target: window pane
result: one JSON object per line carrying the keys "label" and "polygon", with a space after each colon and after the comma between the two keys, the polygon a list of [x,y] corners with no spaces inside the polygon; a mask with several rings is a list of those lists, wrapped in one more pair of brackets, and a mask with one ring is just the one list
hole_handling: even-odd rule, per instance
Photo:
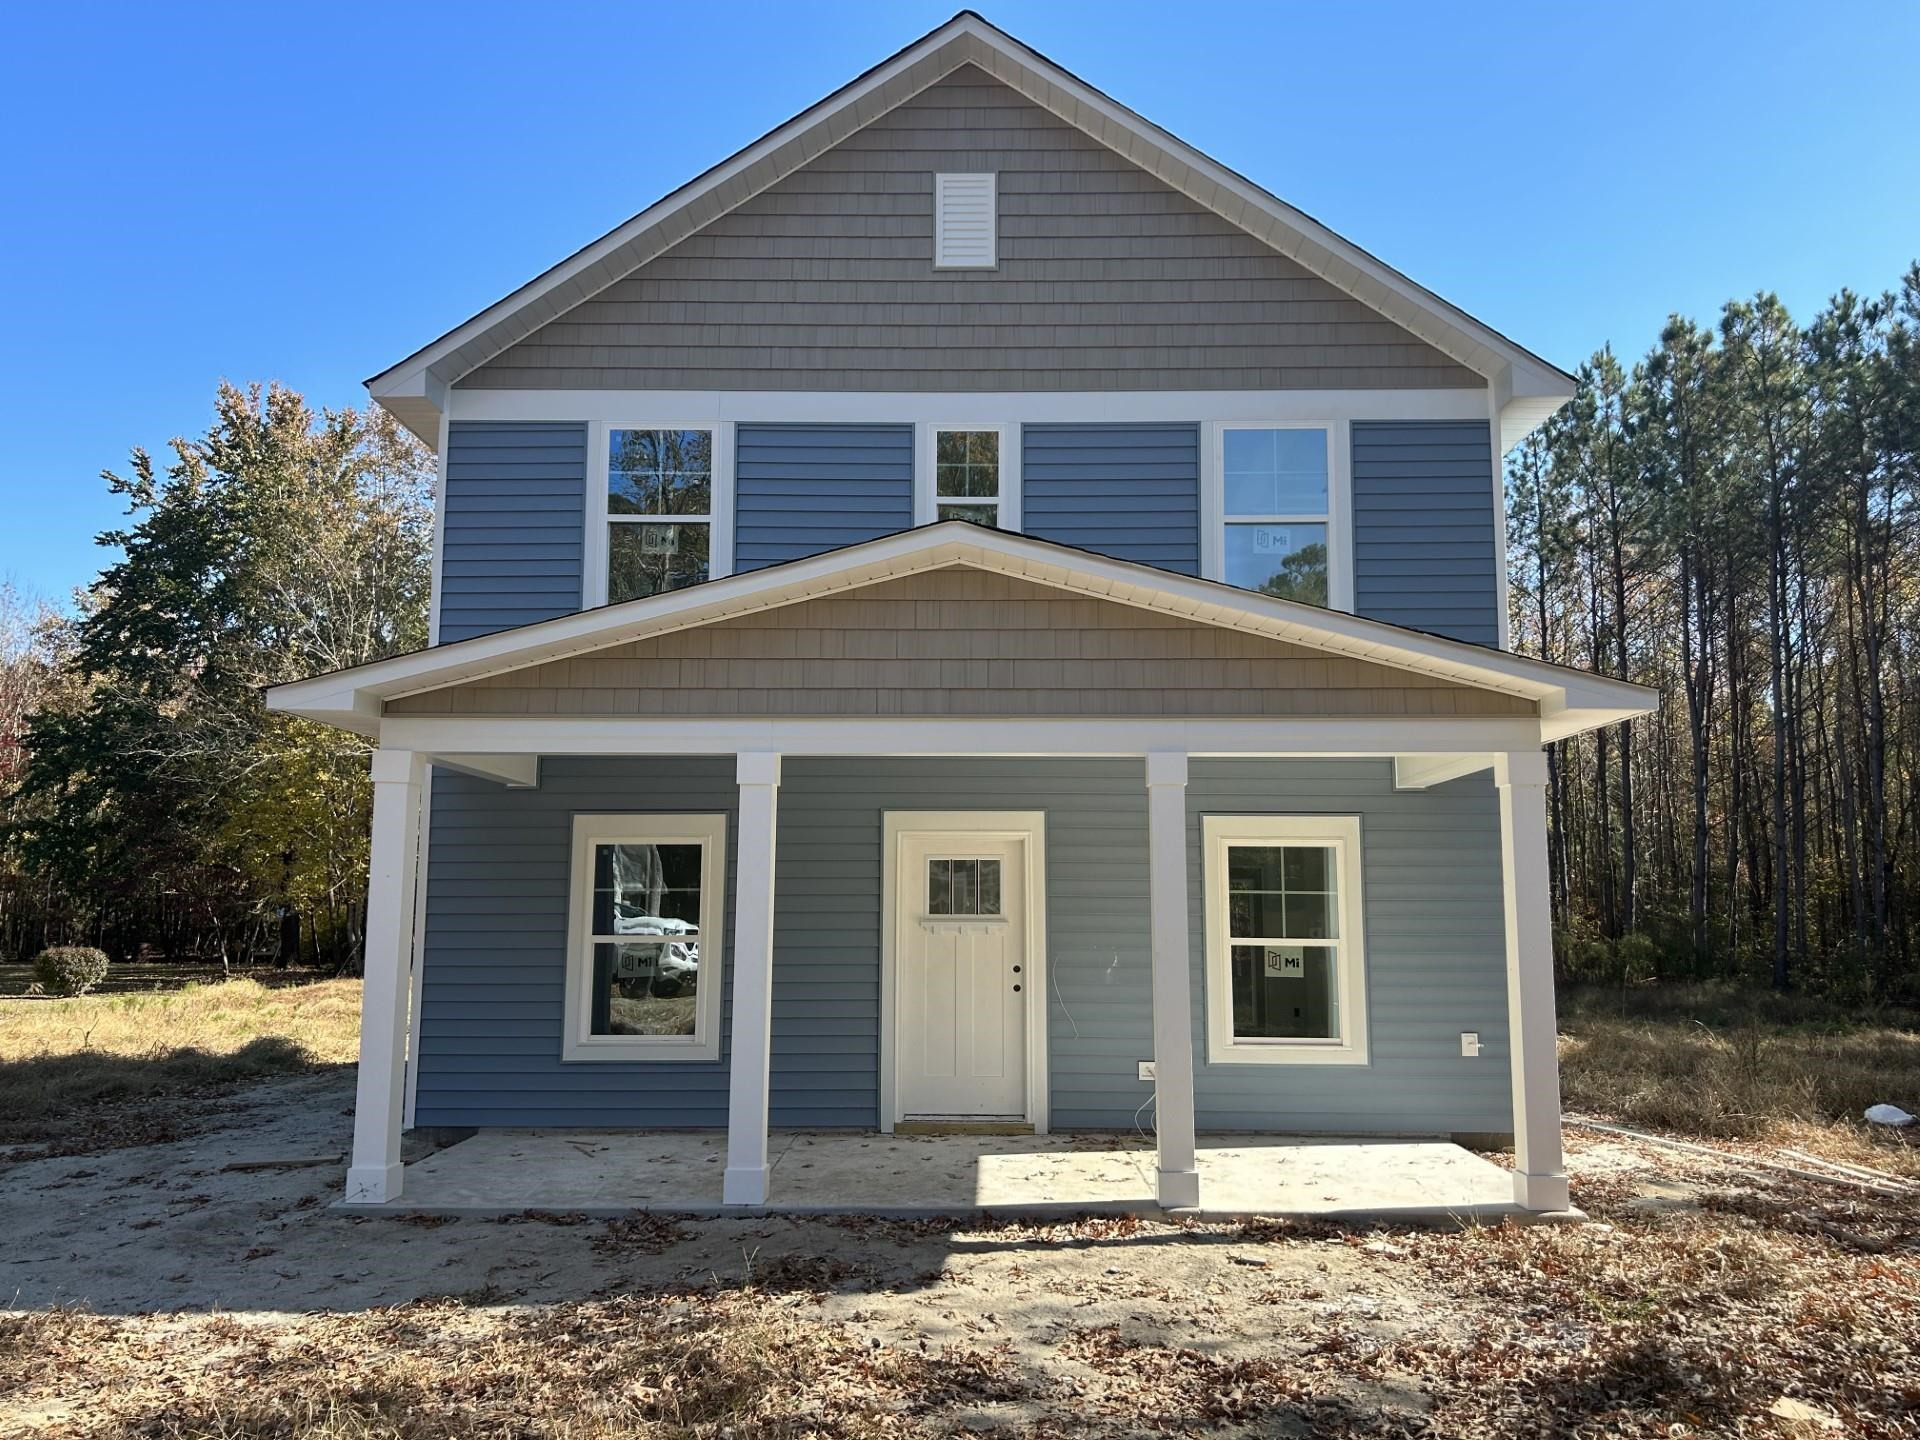
{"label": "window pane", "polygon": [[596,943],[593,948],[593,973],[590,1000],[590,1033],[597,1035],[688,1036],[695,1034],[699,969],[697,937],[647,943]]}
{"label": "window pane", "polygon": [[1223,485],[1225,512],[1228,516],[1325,515],[1328,510],[1327,432],[1319,429],[1232,429],[1223,432]]}
{"label": "window pane", "polygon": [[1001,861],[992,858],[978,859],[935,858],[928,861],[928,914],[935,916],[992,916],[1001,914]]}
{"label": "window pane", "polygon": [[1285,929],[1276,933],[1291,939],[1338,939],[1337,914],[1332,895],[1323,893],[1295,893],[1290,891],[1285,898]]}
{"label": "window pane", "polygon": [[608,504],[609,514],[680,515],[708,515],[711,507],[711,433],[703,430],[615,430],[610,433]]}
{"label": "window pane", "polygon": [[708,575],[709,533],[707,524],[681,524],[622,522],[609,525],[609,602],[618,602],[651,595],[705,581]]}
{"label": "window pane", "polygon": [[943,503],[938,506],[937,519],[942,520],[961,520],[989,527],[997,526],[998,510],[996,505],[962,504]]}
{"label": "window pane", "polygon": [[1230,939],[1305,940],[1339,938],[1336,869],[1332,847],[1311,845],[1229,845],[1228,850],[1228,933]]}
{"label": "window pane", "polygon": [[1233,1034],[1238,1039],[1335,1039],[1339,1038],[1338,989],[1336,982],[1336,952],[1332,947],[1305,945],[1235,945],[1230,952]]}
{"label": "window pane", "polygon": [[607,843],[595,845],[592,933],[599,936],[649,936],[698,937],[702,851],[698,843],[660,845]]}
{"label": "window pane", "polygon": [[1227,583],[1280,598],[1325,607],[1328,599],[1326,526],[1322,524],[1271,525],[1238,523],[1225,526],[1225,576]]}
{"label": "window pane", "polygon": [[1279,892],[1249,891],[1229,892],[1229,933],[1231,938],[1294,938],[1294,933],[1286,929],[1284,898]]}
{"label": "window pane", "polygon": [[[941,431],[936,434],[936,496],[992,500],[999,495],[998,472],[999,435],[997,431]],[[951,517],[942,514],[941,518],[975,518],[967,515]]]}

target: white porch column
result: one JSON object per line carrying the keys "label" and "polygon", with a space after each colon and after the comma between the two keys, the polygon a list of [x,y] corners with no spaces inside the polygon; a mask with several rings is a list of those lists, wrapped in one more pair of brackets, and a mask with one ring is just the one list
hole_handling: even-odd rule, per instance
{"label": "white porch column", "polygon": [[1146,755],[1146,781],[1148,792],[1151,973],[1158,1153],[1157,1199],[1166,1208],[1198,1206],[1199,1184],[1195,1152],[1195,1112],[1192,1045],[1190,933],[1189,929],[1186,792],[1189,759],[1185,753],[1162,751]]}
{"label": "white porch column", "polygon": [[416,882],[424,763],[418,752],[382,748],[372,754],[373,803],[361,1027],[353,1143],[345,1193],[347,1204],[378,1204],[398,1198],[403,1184],[400,1151],[413,950]]}
{"label": "white porch column", "polygon": [[727,1164],[723,1179],[723,1203],[730,1205],[763,1205],[767,1199],[771,1000],[777,803],[782,758],[774,753],[742,752],[736,757],[739,794],[734,940]]}
{"label": "white porch column", "polygon": [[1513,1116],[1515,1131],[1515,1201],[1533,1211],[1564,1211],[1570,1203],[1562,1151],[1548,861],[1545,754],[1538,749],[1498,754],[1494,771],[1500,799]]}

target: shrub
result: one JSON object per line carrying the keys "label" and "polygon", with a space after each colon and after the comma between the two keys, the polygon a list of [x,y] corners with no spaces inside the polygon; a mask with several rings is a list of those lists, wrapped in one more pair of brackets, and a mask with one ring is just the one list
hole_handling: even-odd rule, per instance
{"label": "shrub", "polygon": [[96,948],[81,946],[53,946],[42,950],[33,960],[35,977],[44,993],[59,996],[76,996],[84,994],[105,978],[109,963],[106,953]]}

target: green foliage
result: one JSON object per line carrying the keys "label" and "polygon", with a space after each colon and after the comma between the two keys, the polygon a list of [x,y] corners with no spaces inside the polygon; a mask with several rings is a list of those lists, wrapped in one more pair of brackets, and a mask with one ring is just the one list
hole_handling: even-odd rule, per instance
{"label": "green foliage", "polygon": [[15,800],[14,839],[25,867],[96,907],[129,897],[183,896],[199,935],[225,953],[257,946],[285,913],[304,915],[339,962],[357,941],[368,801],[363,741],[266,714],[262,687],[423,646],[429,581],[431,457],[381,412],[313,412],[294,391],[221,386],[213,426],[198,440],[176,440],[165,472],[136,450],[127,474],[103,477],[128,502],[129,524],[99,538],[123,553],[103,570],[68,628],[60,693],[33,713],[26,735],[27,764]]}
{"label": "green foliage", "polygon": [[50,995],[64,997],[84,995],[105,978],[109,967],[109,958],[103,950],[85,946],[52,946],[41,950],[33,959],[34,976],[42,991]]}

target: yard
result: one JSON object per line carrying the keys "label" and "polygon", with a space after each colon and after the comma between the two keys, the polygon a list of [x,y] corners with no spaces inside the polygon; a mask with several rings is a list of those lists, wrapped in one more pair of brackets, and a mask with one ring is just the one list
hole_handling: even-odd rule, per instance
{"label": "yard", "polygon": [[1789,1149],[1920,1183],[1916,1152],[1849,1119],[1874,1099],[1920,1106],[1920,1040],[1907,1030],[1809,1008],[1759,1010],[1720,994],[1571,997],[1563,1015],[1568,1111],[1715,1147],[1713,1156],[1570,1127],[1575,1200],[1595,1218],[1586,1226],[1434,1231],[1090,1219],[1048,1226],[779,1219],[589,1221],[560,1213],[445,1221],[353,1218],[333,1212],[351,1109],[352,985],[335,981],[279,989],[244,981],[61,1002],[0,998],[0,1145],[6,1224],[0,1291],[0,1436],[752,1436],[1270,1434],[1430,1436],[1920,1435],[1920,1197],[1901,1184],[1821,1182]]}

